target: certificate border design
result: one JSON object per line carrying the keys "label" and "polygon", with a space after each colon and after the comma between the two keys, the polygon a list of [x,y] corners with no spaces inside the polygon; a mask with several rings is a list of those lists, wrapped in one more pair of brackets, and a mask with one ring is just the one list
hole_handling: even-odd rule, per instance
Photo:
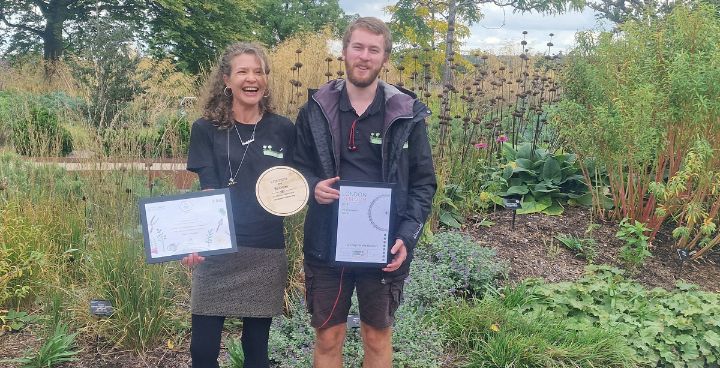
{"label": "certificate border design", "polygon": [[389,264],[393,256],[390,251],[395,241],[394,233],[395,231],[396,205],[395,207],[395,183],[371,182],[340,180],[338,183],[338,189],[342,186],[386,188],[391,189],[390,202],[390,206],[388,238],[386,262],[381,263],[359,262],[337,261],[336,258],[338,220],[340,200],[336,200],[333,205],[333,210],[334,214],[332,223],[331,250],[331,261],[335,266],[352,267],[361,267],[384,268]]}
{"label": "certificate border design", "polygon": [[182,259],[190,253],[180,253],[169,256],[157,257],[152,257],[148,229],[148,223],[147,214],[144,208],[147,204],[211,196],[223,195],[225,199],[225,211],[227,216],[230,233],[230,237],[231,247],[229,248],[207,251],[198,252],[199,255],[204,256],[231,253],[237,252],[237,243],[229,188],[216,189],[167,196],[140,198],[138,204],[143,234],[146,262],[150,264]]}

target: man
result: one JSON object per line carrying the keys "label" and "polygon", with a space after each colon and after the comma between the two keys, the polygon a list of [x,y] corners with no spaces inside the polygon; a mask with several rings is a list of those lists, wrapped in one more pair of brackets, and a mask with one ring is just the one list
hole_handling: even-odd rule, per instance
{"label": "man", "polygon": [[[348,27],[343,40],[343,53],[346,69],[346,79],[335,80],[321,87],[299,113],[296,125],[297,136],[295,163],[307,180],[313,193],[305,221],[304,248],[307,305],[316,334],[314,368],[342,367],[342,350],[353,289],[357,289],[361,323],[360,329],[364,348],[364,367],[392,367],[391,337],[395,311],[400,303],[404,281],[408,274],[413,252],[430,209],[436,185],[431,152],[424,120],[431,112],[408,91],[403,91],[378,79],[379,73],[388,61],[392,45],[390,32],[385,23],[376,18],[360,18]],[[344,180],[395,183],[395,203],[396,207],[394,245],[390,248],[394,259],[382,269],[332,267],[331,246],[333,215],[333,202],[339,199],[339,192],[335,187],[340,177]]]}

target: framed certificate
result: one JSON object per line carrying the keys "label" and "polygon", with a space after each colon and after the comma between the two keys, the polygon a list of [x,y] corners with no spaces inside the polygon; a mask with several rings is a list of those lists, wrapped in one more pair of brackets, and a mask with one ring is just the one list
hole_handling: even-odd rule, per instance
{"label": "framed certificate", "polygon": [[140,218],[143,232],[146,258],[146,263],[156,263],[180,259],[189,254],[196,252],[204,256],[235,252],[237,248],[229,189],[222,189],[159,197],[140,199],[139,204]]}
{"label": "framed certificate", "polygon": [[336,203],[336,223],[333,250],[333,259],[336,264],[346,266],[385,267],[392,258],[390,251],[395,239],[391,236],[394,232],[393,221],[395,210],[393,195],[394,184],[383,183],[346,181],[340,180],[339,184],[340,198]]}

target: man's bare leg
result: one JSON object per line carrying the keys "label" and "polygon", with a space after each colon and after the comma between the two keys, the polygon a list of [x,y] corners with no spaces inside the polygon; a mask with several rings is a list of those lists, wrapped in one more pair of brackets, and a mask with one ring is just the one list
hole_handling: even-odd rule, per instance
{"label": "man's bare leg", "polygon": [[319,329],[315,328],[316,338],[314,352],[313,356],[314,360],[313,368],[342,368],[342,350],[346,332],[346,325],[342,323],[327,328]]}
{"label": "man's bare leg", "polygon": [[392,368],[392,328],[390,327],[379,329],[361,322],[361,334],[364,350],[363,368]]}

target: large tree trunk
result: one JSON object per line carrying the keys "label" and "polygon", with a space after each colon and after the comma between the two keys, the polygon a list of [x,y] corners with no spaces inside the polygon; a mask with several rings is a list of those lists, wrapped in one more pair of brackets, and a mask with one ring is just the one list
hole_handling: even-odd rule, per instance
{"label": "large tree trunk", "polygon": [[62,56],[64,49],[62,32],[65,20],[67,19],[67,0],[51,0],[47,6],[45,14],[46,22],[45,28],[42,35],[44,52],[44,59],[47,61],[57,61]]}

